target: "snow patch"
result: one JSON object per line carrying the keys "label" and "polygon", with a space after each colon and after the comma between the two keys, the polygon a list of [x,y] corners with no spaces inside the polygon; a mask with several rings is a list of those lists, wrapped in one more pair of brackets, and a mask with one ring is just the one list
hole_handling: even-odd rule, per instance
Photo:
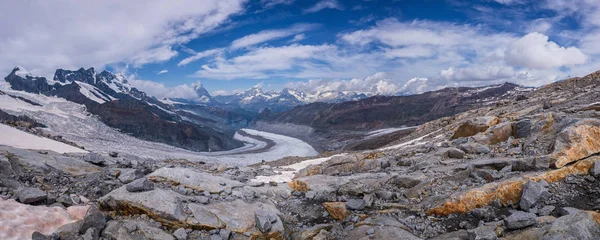
{"label": "snow patch", "polygon": [[49,235],[56,231],[61,226],[83,219],[89,207],[87,206],[73,206],[66,209],[59,207],[33,206],[19,203],[12,199],[4,200],[0,198],[0,239],[7,240],[12,240],[31,239],[33,231],[37,231],[45,235]]}
{"label": "snow patch", "polygon": [[76,81],[76,82],[80,87],[80,92],[85,96],[91,100],[101,104],[106,102],[109,101],[114,100],[111,98],[103,98],[102,99],[103,95],[100,90],[93,86],[89,84],[81,82]]}
{"label": "snow patch", "polygon": [[87,151],[59,142],[50,139],[44,138],[28,133],[19,130],[3,124],[0,124],[0,145],[4,145],[24,149],[47,150],[58,152],[56,153],[87,153]]}
{"label": "snow patch", "polygon": [[329,160],[334,157],[347,155],[345,154],[339,154],[328,157],[320,158],[315,159],[307,160],[293,164],[282,167],[281,168],[286,170],[281,171],[275,170],[274,172],[278,173],[278,175],[266,176],[257,176],[249,181],[253,182],[261,182],[268,183],[272,181],[274,182],[283,183],[290,182],[294,177],[297,172],[303,169],[312,165],[316,165],[324,162]]}

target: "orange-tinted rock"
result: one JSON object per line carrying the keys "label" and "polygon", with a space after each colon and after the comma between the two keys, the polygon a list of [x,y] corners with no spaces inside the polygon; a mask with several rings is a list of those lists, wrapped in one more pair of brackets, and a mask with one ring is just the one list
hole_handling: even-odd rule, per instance
{"label": "orange-tinted rock", "polygon": [[326,202],[321,204],[323,205],[323,206],[332,217],[333,218],[337,220],[341,220],[345,219],[348,215],[348,211],[346,209],[345,203],[343,202]]}
{"label": "orange-tinted rock", "polygon": [[492,201],[496,200],[501,204],[505,206],[516,204],[520,201],[523,186],[528,180],[539,181],[544,180],[549,183],[558,181],[564,179],[570,175],[581,175],[588,174],[589,170],[593,165],[595,161],[600,161],[600,157],[595,157],[580,161],[570,166],[536,175],[526,175],[522,179],[491,183],[485,185],[479,188],[473,189],[455,196],[449,200],[436,207],[431,208],[426,213],[430,215],[433,214],[435,215],[446,216],[453,213],[465,213],[484,206],[489,205]]}
{"label": "orange-tinted rock", "polygon": [[568,164],[600,152],[600,121],[587,119],[589,120],[582,120],[575,125],[564,130],[556,140],[555,149],[553,153],[554,163],[555,167],[560,168]]}
{"label": "orange-tinted rock", "polygon": [[462,137],[468,137],[476,135],[477,133],[484,132],[490,127],[495,125],[500,122],[499,118],[495,117],[480,117],[462,123],[454,132],[453,136],[450,138],[453,140]]}

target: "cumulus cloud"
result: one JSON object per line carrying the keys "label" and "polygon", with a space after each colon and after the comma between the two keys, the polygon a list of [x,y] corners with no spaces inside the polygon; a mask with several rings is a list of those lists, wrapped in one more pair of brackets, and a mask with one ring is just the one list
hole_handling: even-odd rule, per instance
{"label": "cumulus cloud", "polygon": [[254,34],[248,35],[233,41],[230,48],[235,50],[236,49],[243,48],[259,44],[265,42],[290,36],[297,34],[314,29],[318,25],[312,24],[296,24],[286,29],[265,30]]}
{"label": "cumulus cloud", "polygon": [[216,59],[214,64],[208,65],[204,65],[201,70],[197,71],[194,76],[199,77],[221,79],[254,78],[254,79],[265,78],[272,76],[280,71],[291,70],[301,64],[304,64],[309,61],[314,60],[319,56],[323,56],[320,53],[331,51],[335,49],[335,46],[329,45],[304,45],[292,44],[292,45],[280,47],[266,47],[254,49],[247,53],[230,59]]}
{"label": "cumulus cloud", "polygon": [[519,66],[534,69],[545,69],[566,66],[570,66],[582,64],[586,62],[587,56],[579,49],[575,47],[562,47],[555,43],[549,40],[548,36],[538,33],[531,33],[509,44],[505,54],[506,60],[509,63],[515,66]]}
{"label": "cumulus cloud", "polygon": [[165,69],[160,71],[156,74],[159,75],[163,74],[168,73],[168,70]]}
{"label": "cumulus cloud", "polygon": [[321,0],[313,6],[309,8],[303,10],[304,13],[313,13],[318,12],[325,9],[332,9],[343,10],[343,9],[342,5],[339,4],[337,0]]}
{"label": "cumulus cloud", "polygon": [[177,55],[177,51],[173,50],[173,46],[185,43],[224,24],[232,15],[242,12],[244,0],[208,0],[204,1],[186,0],[173,5],[161,0],[139,0],[123,1],[117,0],[95,1],[62,0],[57,2],[39,1],[16,1],[4,4],[5,8],[10,10],[0,15],[0,28],[3,32],[0,36],[0,66],[3,71],[10,71],[10,67],[16,64],[22,65],[42,75],[51,76],[56,68],[75,68],[92,66],[99,68],[112,63],[128,63],[132,66],[140,66],[144,64],[168,60]]}
{"label": "cumulus cloud", "polygon": [[135,79],[135,76],[131,75],[128,79],[131,85],[144,92],[151,96],[154,96],[158,98],[168,97],[173,98],[181,98],[192,99],[197,97],[197,94],[191,85],[184,84],[172,87],[167,87],[165,84],[149,80],[145,80]]}
{"label": "cumulus cloud", "polygon": [[381,72],[368,77],[361,79],[356,78],[348,80],[315,79],[301,82],[290,82],[285,85],[288,88],[300,90],[312,94],[322,92],[332,91],[337,92],[350,91],[364,93],[370,93],[386,95],[396,94],[399,89],[396,83],[392,82],[392,74]]}

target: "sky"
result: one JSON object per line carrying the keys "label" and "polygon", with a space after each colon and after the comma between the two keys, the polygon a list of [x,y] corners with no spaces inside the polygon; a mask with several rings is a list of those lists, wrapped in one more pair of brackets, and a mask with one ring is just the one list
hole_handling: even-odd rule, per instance
{"label": "sky", "polygon": [[312,93],[319,91],[354,91],[381,94],[411,94],[452,86],[479,86],[507,82],[531,86],[538,86],[573,76],[582,76],[600,69],[600,0],[388,0],[201,0],[170,1],[166,0],[32,0],[28,1],[4,1],[0,22],[0,71],[7,73],[16,65],[22,66],[35,75],[51,78],[56,68],[71,69],[94,67],[123,73],[135,87],[157,97],[195,97],[193,86],[201,83],[214,95],[233,94],[257,85],[266,90],[296,89]]}

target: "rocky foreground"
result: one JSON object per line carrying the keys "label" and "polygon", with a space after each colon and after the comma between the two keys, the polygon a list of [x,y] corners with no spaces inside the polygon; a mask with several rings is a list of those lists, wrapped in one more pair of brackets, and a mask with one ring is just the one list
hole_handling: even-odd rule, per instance
{"label": "rocky foreground", "polygon": [[74,214],[67,219],[69,223],[53,230],[15,225],[12,236],[9,230],[2,238],[15,239],[19,233],[29,231],[34,239],[366,239],[600,239],[600,115],[599,72],[585,77],[566,80],[489,106],[426,123],[411,134],[384,148],[371,151],[346,153],[332,156],[299,171],[286,183],[267,180],[287,169],[276,162],[257,166],[240,167],[192,162],[180,159],[153,161],[116,153],[105,156],[92,153],[87,155],[66,155],[0,147],[0,195],[12,204],[44,205],[62,209],[74,206],[89,206],[81,220]]}

